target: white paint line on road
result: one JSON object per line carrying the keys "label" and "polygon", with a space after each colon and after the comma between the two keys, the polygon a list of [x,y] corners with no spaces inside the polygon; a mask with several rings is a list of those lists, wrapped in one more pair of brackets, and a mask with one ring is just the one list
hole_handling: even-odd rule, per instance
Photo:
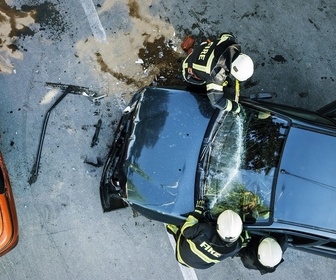
{"label": "white paint line on road", "polygon": [[97,40],[101,42],[106,41],[106,34],[104,29],[101,23],[92,0],[80,0],[86,15],[89,22],[89,24],[94,36]]}
{"label": "white paint line on road", "polygon": [[[198,280],[197,276],[194,269],[193,268],[189,268],[178,263],[179,266],[184,280]],[[175,253],[176,248],[176,244],[175,240],[173,236],[167,232],[168,237],[171,244]],[[165,226],[166,228],[166,224],[164,224]]]}

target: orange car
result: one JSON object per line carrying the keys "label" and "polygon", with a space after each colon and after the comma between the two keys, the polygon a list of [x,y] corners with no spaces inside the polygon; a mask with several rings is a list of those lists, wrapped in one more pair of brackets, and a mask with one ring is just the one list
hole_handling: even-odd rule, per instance
{"label": "orange car", "polygon": [[15,205],[14,199],[7,170],[1,153],[0,151],[0,170],[1,168],[0,177],[0,256],[4,255],[16,246],[18,242],[18,223]]}

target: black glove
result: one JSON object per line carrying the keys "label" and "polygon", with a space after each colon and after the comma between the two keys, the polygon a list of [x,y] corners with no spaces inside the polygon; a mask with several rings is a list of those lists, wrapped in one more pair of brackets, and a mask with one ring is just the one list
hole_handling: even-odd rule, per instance
{"label": "black glove", "polygon": [[230,109],[230,105],[229,107],[228,105],[226,109],[223,110],[227,111],[230,111],[235,114],[239,114],[241,110],[241,108],[240,104],[234,101],[230,101],[230,99],[229,102],[231,102],[232,105]]}
{"label": "black glove", "polygon": [[202,200],[198,200],[196,203],[195,209],[193,213],[193,216],[197,219],[201,221],[203,221],[205,219],[204,215],[204,211],[205,201],[201,199]]}
{"label": "black glove", "polygon": [[203,213],[205,205],[205,200],[201,199],[202,200],[198,200],[196,203],[195,211],[196,210],[197,210],[201,212],[202,213]]}

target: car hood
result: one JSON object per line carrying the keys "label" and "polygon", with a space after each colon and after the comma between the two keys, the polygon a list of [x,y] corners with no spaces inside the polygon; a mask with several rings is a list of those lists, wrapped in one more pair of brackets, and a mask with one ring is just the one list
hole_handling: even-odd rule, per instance
{"label": "car hood", "polygon": [[179,90],[147,88],[141,95],[133,116],[133,126],[129,140],[127,154],[124,168],[127,176],[127,191],[128,201],[160,212],[179,215],[193,211],[194,205],[195,177],[199,152],[203,138],[211,116],[213,112],[206,95],[199,95]]}
{"label": "car hood", "polygon": [[289,133],[282,158],[278,177],[274,208],[274,219],[283,222],[304,225],[302,226],[336,232],[336,222],[332,214],[336,196],[336,137],[331,135],[316,132],[295,127],[292,127]]}

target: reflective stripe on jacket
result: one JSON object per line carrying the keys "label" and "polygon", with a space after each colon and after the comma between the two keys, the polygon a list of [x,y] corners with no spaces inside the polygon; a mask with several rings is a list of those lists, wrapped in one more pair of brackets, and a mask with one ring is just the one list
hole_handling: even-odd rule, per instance
{"label": "reflective stripe on jacket", "polygon": [[[217,108],[226,110],[228,105],[226,99],[223,95],[223,85],[227,77],[230,73],[231,63],[240,53],[240,45],[237,44],[234,37],[230,34],[222,34],[219,40],[214,42],[204,43],[194,49],[194,51],[183,61],[182,68],[182,73],[184,80],[192,84],[201,85],[206,84],[207,93],[212,105]],[[189,67],[194,75],[192,75],[187,71]]]}
{"label": "reflective stripe on jacket", "polygon": [[199,222],[197,218],[198,213],[190,214],[178,233],[176,251],[176,257],[178,261],[186,266],[201,269],[205,269],[226,258],[235,256],[241,248],[242,242],[240,238],[236,242],[229,244],[221,240],[214,226],[204,222]]}

